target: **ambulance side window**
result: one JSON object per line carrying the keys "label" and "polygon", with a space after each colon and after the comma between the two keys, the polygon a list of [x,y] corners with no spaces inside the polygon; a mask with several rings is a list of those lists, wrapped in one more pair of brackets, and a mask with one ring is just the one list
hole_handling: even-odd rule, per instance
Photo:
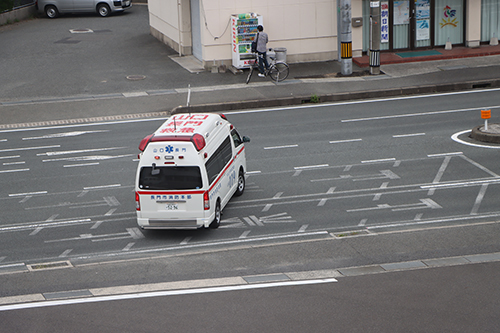
{"label": "ambulance side window", "polygon": [[213,182],[222,171],[226,165],[231,160],[232,154],[232,150],[229,135],[224,141],[208,160],[205,165],[208,174],[209,184]]}
{"label": "ambulance side window", "polygon": [[237,147],[243,143],[243,140],[242,140],[240,135],[239,134],[236,130],[237,129],[233,129],[231,132],[231,136],[232,136],[234,142],[234,146]]}

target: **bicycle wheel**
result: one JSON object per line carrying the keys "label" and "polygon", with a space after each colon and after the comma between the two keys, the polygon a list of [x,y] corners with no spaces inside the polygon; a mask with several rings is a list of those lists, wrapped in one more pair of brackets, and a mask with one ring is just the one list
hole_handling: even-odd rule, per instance
{"label": "bicycle wheel", "polygon": [[248,84],[249,83],[254,69],[252,65],[249,70],[248,76],[247,76],[246,80],[246,84]]}
{"label": "bicycle wheel", "polygon": [[269,76],[270,74],[271,79],[277,82],[280,82],[284,80],[288,77],[289,73],[289,67],[286,63],[282,62],[272,65],[269,71]]}

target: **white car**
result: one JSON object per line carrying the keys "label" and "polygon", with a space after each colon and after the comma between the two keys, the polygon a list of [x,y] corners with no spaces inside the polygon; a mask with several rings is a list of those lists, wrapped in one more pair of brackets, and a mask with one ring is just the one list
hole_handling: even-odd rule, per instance
{"label": "white car", "polygon": [[88,13],[97,12],[102,17],[106,17],[115,12],[121,12],[131,7],[132,5],[132,0],[37,0],[37,5],[38,11],[44,13],[49,18],[55,18],[64,13]]}

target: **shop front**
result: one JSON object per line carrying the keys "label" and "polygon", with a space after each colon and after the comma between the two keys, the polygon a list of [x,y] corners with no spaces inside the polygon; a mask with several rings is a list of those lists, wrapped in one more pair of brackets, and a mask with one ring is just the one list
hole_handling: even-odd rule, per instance
{"label": "shop front", "polygon": [[[466,21],[466,12],[465,0],[388,0],[380,1],[381,15],[381,50],[398,51],[426,49],[443,46],[448,42],[452,45],[464,45]],[[370,0],[363,0],[363,20],[368,23],[363,26],[363,51],[368,51],[369,44]]]}

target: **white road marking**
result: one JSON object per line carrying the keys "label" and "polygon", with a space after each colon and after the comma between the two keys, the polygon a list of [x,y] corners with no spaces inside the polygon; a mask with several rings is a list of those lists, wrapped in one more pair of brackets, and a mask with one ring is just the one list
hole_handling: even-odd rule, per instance
{"label": "white road marking", "polygon": [[280,192],[276,193],[273,197],[273,199],[277,199],[281,197],[283,193],[284,192]]}
{"label": "white road marking", "polygon": [[420,188],[425,189],[449,188],[457,187],[478,186],[476,185],[489,184],[496,183],[500,182],[500,179],[496,178],[492,178],[494,179],[489,179],[475,180],[459,182],[444,183],[427,185],[421,185]]}
{"label": "white road marking", "polygon": [[464,141],[458,138],[460,135],[471,132],[471,130],[466,130],[453,134],[451,137],[452,140],[458,143],[474,147],[486,148],[493,149],[500,149],[500,146],[490,146],[486,144],[475,144]]}
{"label": "white road marking", "polygon": [[341,140],[329,141],[330,144],[344,143],[357,142],[362,141],[362,139],[360,138],[358,139]]}
{"label": "white road marking", "polygon": [[110,188],[119,187],[122,185],[120,184],[111,184],[109,185],[102,185],[96,186],[84,187],[84,190],[92,190],[103,189]]}
{"label": "white road marking", "polygon": [[30,196],[43,194],[47,194],[49,192],[45,191],[40,191],[36,192],[31,192],[19,193],[11,194],[7,195],[10,197],[25,196]]}
{"label": "white road marking", "polygon": [[60,214],[54,214],[51,216],[46,220],[44,221],[47,222],[51,222],[55,220],[55,218]]}
{"label": "white road marking", "polygon": [[95,296],[84,298],[78,298],[59,300],[43,301],[6,305],[0,306],[0,311],[6,311],[47,307],[54,306],[94,303],[122,300],[139,299],[157,297],[161,297],[181,295],[187,295],[211,293],[222,292],[247,290],[293,286],[309,285],[331,283],[337,282],[336,278],[324,278],[326,279],[302,280],[297,280],[248,284],[212,287],[159,291],[103,296]]}
{"label": "white road marking", "polygon": [[34,140],[41,139],[60,138],[71,137],[94,133],[109,132],[109,130],[99,130],[97,131],[77,131],[61,133],[50,134],[36,137],[30,137],[22,138],[22,140]]}
{"label": "white road marking", "polygon": [[295,171],[295,173],[291,176],[295,177],[299,176],[301,174],[302,170],[299,170]]}
{"label": "white road marking", "polygon": [[132,243],[129,243],[121,250],[125,252],[130,250],[135,244],[135,242],[130,242]]}
{"label": "white road marking", "polygon": [[295,148],[299,146],[297,144],[293,144],[293,145],[276,146],[270,147],[264,147],[264,150],[283,149],[286,148]]}
{"label": "white road marking", "polygon": [[24,197],[21,201],[20,199],[19,203],[24,203],[28,201],[28,200],[32,198],[32,196],[28,196]]}
{"label": "white road marking", "polygon": [[247,238],[248,234],[252,231],[248,230],[246,231],[244,231],[239,237],[239,239],[242,239]]}
{"label": "white road marking", "polygon": [[451,159],[451,156],[445,156],[445,158],[442,163],[432,183],[439,183],[445,171],[448,166]]}
{"label": "white road marking", "polygon": [[494,177],[500,177],[500,175],[497,174],[491,171],[485,167],[480,164],[476,162],[464,155],[461,155],[460,157],[475,166],[487,173]]}
{"label": "white road marking", "polygon": [[420,136],[424,136],[427,134],[425,133],[413,133],[415,134],[410,134],[394,135],[391,137],[396,138],[402,138],[409,137]]}
{"label": "white road marking", "polygon": [[480,189],[475,201],[474,205],[471,211],[470,215],[477,215],[479,210],[479,208],[483,199],[485,194],[488,187],[488,184],[483,184]]}
{"label": "white road marking", "polygon": [[61,151],[57,151],[42,153],[37,154],[37,156],[55,156],[73,154],[77,154],[95,152],[105,151],[112,150],[125,149],[128,147],[110,147],[106,148],[86,149],[79,150]]}
{"label": "white road marking", "polygon": [[18,148],[4,149],[0,150],[0,153],[5,152],[24,151],[31,150],[46,149],[55,148],[59,148],[62,146],[58,145],[52,145],[50,146],[44,146],[30,147]]}
{"label": "white road marking", "polygon": [[182,241],[181,241],[180,245],[185,245],[189,243],[189,241],[193,238],[191,237],[187,237]]}
{"label": "white road marking", "polygon": [[335,193],[334,192],[336,188],[337,187],[330,187],[326,193],[329,194]]}
{"label": "white road marking", "polygon": [[144,239],[145,237],[143,233],[141,232],[139,228],[135,227],[136,228],[126,228],[127,232],[130,234],[133,239]]}
{"label": "white road marking", "polygon": [[4,166],[15,165],[19,165],[27,163],[24,161],[20,161],[18,162],[7,162],[3,163]]}
{"label": "white road marking", "polygon": [[255,226],[255,224],[250,218],[246,217],[244,217],[243,220],[250,226]]}
{"label": "white road marking", "polygon": [[324,198],[322,199],[321,199],[317,206],[324,206],[326,204],[327,200],[328,199]]}
{"label": "white road marking", "polygon": [[70,254],[68,253],[71,253],[73,249],[67,249],[69,250],[65,250],[61,255],[58,256],[61,257],[66,257]]}
{"label": "white road marking", "polygon": [[395,161],[397,159],[393,158],[383,158],[385,159],[381,159],[369,160],[361,161],[362,164],[375,163],[387,162],[391,161]]}
{"label": "white road marking", "polygon": [[272,206],[272,204],[266,204],[262,211],[263,212],[269,211]]}
{"label": "white road marking", "polygon": [[5,173],[20,172],[29,171],[30,169],[28,168],[24,168],[26,169],[17,169],[5,170],[1,170],[0,173]]}
{"label": "white road marking", "polygon": [[320,168],[324,168],[330,166],[327,164],[323,164],[319,165],[314,165],[306,166],[294,167],[295,170],[313,169]]}
{"label": "white road marking", "polygon": [[260,226],[264,226],[264,225],[261,221],[260,219],[255,216],[251,215],[253,216],[249,216],[249,217],[256,225]]}
{"label": "white road marking", "polygon": [[416,215],[414,219],[416,221],[422,220],[421,219],[423,215],[423,213],[420,213],[416,214]]}
{"label": "white road marking", "polygon": [[452,152],[448,153],[443,153],[433,154],[429,154],[426,156],[431,158],[434,157],[441,157],[450,156],[463,155],[463,152]]}
{"label": "white road marking", "polygon": [[127,155],[96,155],[88,156],[68,157],[64,158],[46,159],[41,161],[45,163],[48,162],[56,162],[65,161],[69,162],[90,161],[100,161],[120,158],[134,156],[130,154],[125,154]]}
{"label": "white road marking", "polygon": [[37,228],[30,233],[29,236],[33,236],[37,234],[42,230],[44,229],[43,227],[39,227]]}
{"label": "white road marking", "polygon": [[12,156],[0,156],[0,159],[9,159],[18,158],[21,156],[19,155],[14,155]]}
{"label": "white road marking", "polygon": [[362,219],[359,223],[358,226],[363,227],[361,226],[365,226],[365,225],[368,220],[369,219],[364,218],[366,219]]}
{"label": "white road marking", "polygon": [[97,229],[103,222],[104,221],[98,221],[89,229]]}
{"label": "white road marking", "polygon": [[117,209],[118,208],[113,208],[111,209],[103,215],[107,216],[111,216]]}
{"label": "white road marking", "polygon": [[262,172],[260,171],[247,171],[246,174],[249,175],[259,174]]}
{"label": "white road marking", "polygon": [[310,224],[304,224],[306,225],[302,225],[298,231],[300,233],[301,233],[305,232],[309,225]]}
{"label": "white road marking", "polygon": [[77,164],[67,165],[63,165],[64,168],[81,167],[93,166],[101,164],[99,162],[95,162],[93,163],[89,163]]}

